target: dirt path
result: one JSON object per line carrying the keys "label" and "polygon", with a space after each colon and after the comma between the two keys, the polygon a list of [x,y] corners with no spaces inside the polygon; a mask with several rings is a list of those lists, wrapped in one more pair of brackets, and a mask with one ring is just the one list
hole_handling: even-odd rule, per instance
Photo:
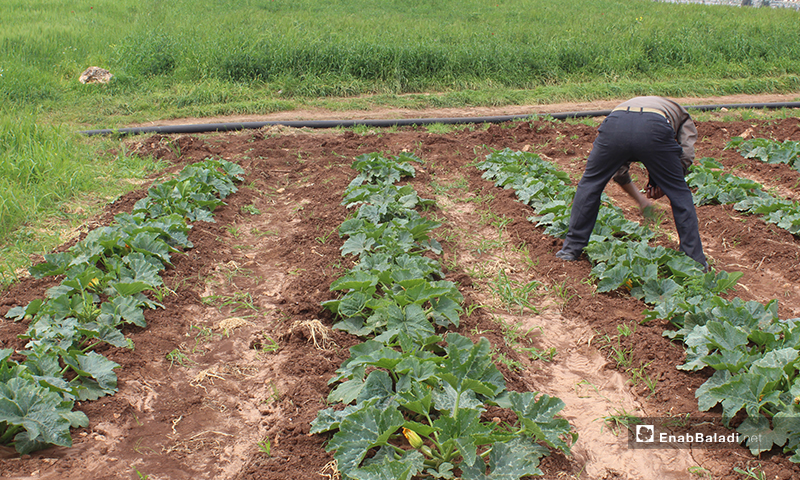
{"label": "dirt path", "polygon": [[[451,118],[518,115],[609,110],[619,104],[621,100],[553,103],[537,105],[514,105],[499,107],[478,107],[431,109],[372,108],[368,111],[358,110],[333,111],[324,109],[302,109],[278,112],[267,115],[246,115],[171,119],[132,125],[129,127],[217,123],[254,122],[285,120],[339,120],[372,119],[429,118]],[[800,94],[777,94],[743,95],[674,98],[683,105],[708,105],[793,102],[800,101]]]}
{"label": "dirt path", "polygon": [[[656,416],[700,415],[693,393],[709,374],[678,371],[684,350],[661,335],[670,326],[658,320],[641,325],[644,304],[622,293],[597,294],[588,278],[592,267],[585,261],[566,264],[553,257],[562,242],[546,235],[526,218],[533,213],[508,191],[493,187],[471,163],[495,149],[532,150],[578,179],[597,129],[590,125],[540,121],[468,128],[444,135],[411,128],[357,135],[352,132],[303,132],[281,127],[235,134],[145,138],[132,141],[131,148],[172,161],[175,169],[212,155],[237,162],[249,173],[241,187],[216,214],[216,223],[194,224],[190,239],[196,247],[175,258],[175,268],[166,271],[164,308],[146,312],[148,328],[126,328],[135,350],[109,348],[102,352],[119,364],[119,394],[78,405],[90,418],[90,427],[74,431],[74,447],[49,449],[19,458],[8,448],[1,449],[0,478],[95,479],[289,479],[336,478],[324,447],[327,436],[309,434],[309,424],[326,404],[329,380],[358,339],[329,328],[334,320],[319,305],[333,296],[328,287],[351,263],[340,255],[337,228],[349,213],[339,202],[354,173],[349,166],[357,155],[378,151],[395,154],[408,150],[424,160],[411,184],[423,198],[434,198],[438,206],[429,213],[444,225],[433,233],[445,247],[441,260],[449,280],[457,282],[469,309],[457,331],[465,336],[489,338],[496,350],[495,358],[511,390],[544,392],[561,398],[568,404],[563,414],[581,434],[572,456],[554,455],[543,459],[545,478],[637,479],[642,478],[740,478],[733,468],[763,470],[769,478],[797,478],[800,470],[778,451],[755,459],[746,449],[657,452],[626,449],[627,435],[613,420],[622,413]],[[702,240],[717,269],[745,272],[736,294],[747,301],[780,298],[781,318],[800,317],[800,245],[797,238],[754,217],[742,216],[725,206],[699,207]],[[800,121],[792,120],[699,124],[698,157],[713,156],[742,176],[755,175],[767,186],[792,193],[800,175],[785,165],[766,165],[723,149],[729,138],[749,130],[751,135],[800,141]],[[41,296],[55,281],[26,279],[0,296],[0,314]],[[535,309],[504,304],[496,291],[501,273],[518,285],[533,285],[530,300]],[[21,347],[25,324],[0,322],[0,348]],[[92,226],[106,224],[146,193],[140,190],[118,200]],[[637,211],[620,190],[610,185],[607,191],[632,219],[639,220]],[[673,224],[664,222],[662,242],[675,248]],[[618,350],[626,352],[624,365],[613,358]]]}

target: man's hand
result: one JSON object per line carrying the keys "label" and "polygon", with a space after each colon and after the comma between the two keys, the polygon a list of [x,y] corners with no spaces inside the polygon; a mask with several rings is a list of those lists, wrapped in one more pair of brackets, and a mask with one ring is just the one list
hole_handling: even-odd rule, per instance
{"label": "man's hand", "polygon": [[647,198],[658,199],[664,196],[665,195],[661,188],[657,186],[653,187],[653,186],[648,185],[646,189],[646,196]]}

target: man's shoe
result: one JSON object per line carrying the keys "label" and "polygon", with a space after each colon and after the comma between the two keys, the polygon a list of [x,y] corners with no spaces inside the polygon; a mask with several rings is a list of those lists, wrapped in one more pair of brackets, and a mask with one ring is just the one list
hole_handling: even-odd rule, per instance
{"label": "man's shoe", "polygon": [[565,252],[564,250],[560,250],[554,255],[558,258],[567,261],[574,261],[578,260],[579,256],[571,253]]}

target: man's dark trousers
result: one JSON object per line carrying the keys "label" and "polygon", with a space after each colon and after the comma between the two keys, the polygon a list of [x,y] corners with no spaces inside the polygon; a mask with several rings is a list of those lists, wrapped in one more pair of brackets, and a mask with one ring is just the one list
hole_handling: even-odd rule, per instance
{"label": "man's dark trousers", "polygon": [[634,111],[613,111],[598,129],[598,135],[588,159],[584,174],[578,185],[572,208],[569,229],[562,248],[564,252],[577,255],[586,247],[597,218],[603,190],[620,166],[627,161],[639,161],[645,165],[653,182],[660,187],[670,201],[674,219],[680,239],[680,250],[703,265],[707,265],[699,235],[698,222],[691,192],[686,184],[680,159],[682,149],[675,139],[675,132],[666,119],[657,113]]}

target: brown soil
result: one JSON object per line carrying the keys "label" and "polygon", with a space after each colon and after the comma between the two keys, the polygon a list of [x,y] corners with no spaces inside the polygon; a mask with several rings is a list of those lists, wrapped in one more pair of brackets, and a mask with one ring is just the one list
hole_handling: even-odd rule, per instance
{"label": "brown soil", "polygon": [[[355,157],[368,152],[411,152],[425,160],[410,183],[422,197],[438,201],[431,213],[444,225],[434,233],[446,249],[440,259],[449,280],[459,283],[466,305],[483,305],[464,317],[458,332],[476,338],[484,335],[496,346],[498,363],[511,390],[532,390],[558,396],[568,404],[563,414],[581,434],[572,456],[554,455],[543,460],[544,478],[740,478],[733,468],[763,470],[768,478],[797,478],[800,470],[778,451],[755,458],[745,449],[642,453],[626,451],[624,434],[616,436],[608,418],[623,411],[644,416],[700,415],[693,393],[709,374],[678,371],[684,350],[661,335],[670,326],[661,320],[639,325],[646,305],[620,292],[597,294],[587,280],[591,266],[586,260],[567,264],[553,257],[562,241],[548,237],[526,218],[533,212],[516,201],[512,192],[494,187],[471,164],[494,149],[532,150],[578,179],[597,131],[593,125],[538,121],[466,128],[447,134],[428,133],[426,129],[403,128],[358,135],[352,132],[300,131],[283,128],[198,136],[159,136],[129,141],[131,149],[174,162],[173,171],[212,155],[237,162],[248,172],[240,190],[215,212],[216,223],[195,223],[190,238],[195,247],[176,257],[164,280],[170,291],[162,300],[164,308],[146,312],[148,327],[126,329],[136,349],[107,348],[102,352],[120,365],[118,394],[76,406],[90,417],[90,427],[73,431],[74,446],[52,448],[19,458],[10,448],[0,449],[0,477],[14,479],[138,479],[295,479],[336,478],[325,449],[326,435],[309,435],[309,424],[326,404],[330,378],[359,339],[331,329],[333,319],[319,304],[334,297],[328,286],[352,264],[340,256],[337,229],[350,212],[340,205],[343,190],[356,173],[349,167]],[[743,216],[726,206],[698,207],[704,248],[716,268],[745,273],[735,294],[746,300],[780,299],[781,318],[800,317],[800,245],[795,237],[755,217]],[[698,157],[714,157],[741,176],[749,176],[795,199],[800,173],[787,167],[746,160],[724,145],[736,134],[800,141],[799,120],[699,123]],[[517,283],[538,282],[533,310],[506,307],[491,290],[501,270]],[[27,279],[0,294],[0,314],[39,297],[61,279]],[[106,224],[147,193],[141,190],[121,197],[87,227]],[[0,348],[21,347],[24,323],[0,322]],[[606,190],[632,219],[641,219],[621,190],[612,185]],[[633,349],[629,367],[610,360],[611,344]],[[518,347],[556,350],[551,362],[533,359]],[[674,229],[668,214],[661,243],[675,248]],[[618,324],[625,323],[636,331],[628,337],[619,336]],[[644,376],[656,381],[653,391],[640,379]],[[271,446],[268,455],[258,445],[267,438]],[[519,333],[516,343],[506,340]]]}

